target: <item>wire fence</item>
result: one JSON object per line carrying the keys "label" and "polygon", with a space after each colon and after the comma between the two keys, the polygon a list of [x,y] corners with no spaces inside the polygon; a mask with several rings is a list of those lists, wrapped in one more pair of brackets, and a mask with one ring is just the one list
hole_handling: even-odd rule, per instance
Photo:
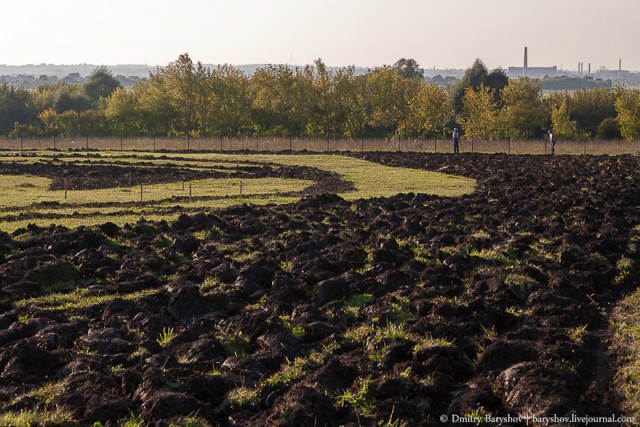
{"label": "wire fence", "polygon": [[[210,138],[146,137],[136,137],[120,138],[115,137],[35,138],[11,139],[13,138],[0,138],[0,150],[24,151],[31,150],[87,150],[106,151],[110,150],[139,151],[289,151],[297,152],[384,151],[453,153],[453,144],[451,140],[418,139],[410,138],[368,139],[336,139],[297,137],[249,137],[239,138],[217,137]],[[518,141],[502,140],[480,141],[462,140],[460,144],[460,152],[522,154],[550,154],[551,150],[549,142],[545,140],[534,140]],[[576,155],[583,154],[600,155],[605,154],[612,155],[640,153],[640,141],[624,141],[616,140],[608,141],[599,140],[595,141],[559,141],[555,147],[555,154],[562,155],[567,154]]]}

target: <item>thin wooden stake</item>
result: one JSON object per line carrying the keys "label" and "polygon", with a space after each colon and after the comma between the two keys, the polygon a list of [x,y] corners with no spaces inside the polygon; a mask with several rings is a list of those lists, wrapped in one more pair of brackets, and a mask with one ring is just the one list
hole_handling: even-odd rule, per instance
{"label": "thin wooden stake", "polygon": [[140,200],[142,203],[143,199],[143,186],[141,183],[140,188]]}
{"label": "thin wooden stake", "polygon": [[243,190],[243,183],[244,182],[240,181],[240,196],[242,196]]}
{"label": "thin wooden stake", "polygon": [[193,182],[189,181],[189,200],[191,203],[192,199],[192,183]]}
{"label": "thin wooden stake", "polygon": [[67,199],[67,192],[68,184],[68,180],[66,177],[64,180],[64,199]]}

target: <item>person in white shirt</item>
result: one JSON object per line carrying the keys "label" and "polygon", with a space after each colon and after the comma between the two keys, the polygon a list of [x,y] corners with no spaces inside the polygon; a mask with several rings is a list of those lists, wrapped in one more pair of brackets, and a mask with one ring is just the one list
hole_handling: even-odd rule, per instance
{"label": "person in white shirt", "polygon": [[453,134],[454,152],[455,154],[459,153],[459,149],[460,135],[457,128],[454,128]]}

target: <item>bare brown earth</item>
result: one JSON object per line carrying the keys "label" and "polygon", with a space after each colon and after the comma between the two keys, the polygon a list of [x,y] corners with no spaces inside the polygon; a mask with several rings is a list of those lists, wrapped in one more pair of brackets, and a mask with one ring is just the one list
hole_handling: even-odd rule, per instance
{"label": "bare brown earth", "polygon": [[[29,227],[0,237],[0,412],[59,407],[71,412],[79,425],[120,421],[132,412],[161,427],[180,416],[197,414],[214,425],[375,425],[382,420],[413,425],[441,425],[440,416],[476,413],[497,415],[608,415],[618,413],[619,399],[611,385],[617,363],[607,340],[608,314],[624,291],[633,288],[639,277],[635,270],[621,278],[615,264],[624,256],[638,259],[637,248],[628,244],[634,226],[640,223],[638,157],[567,157],[366,153],[357,156],[390,165],[445,171],[479,180],[476,193],[454,199],[417,194],[348,202],[334,195],[311,195],[292,205],[255,207],[244,205],[207,214],[184,215],[174,222],[141,222],[120,227],[111,224],[79,229]],[[121,296],[87,306],[55,311],[23,300],[53,292],[72,292],[79,288],[89,296]],[[61,386],[46,403],[28,393],[52,382]],[[177,336],[163,347],[156,339],[170,327]],[[253,391],[253,399],[236,399],[242,390]],[[130,300],[125,295],[146,290],[149,294]],[[285,381],[276,373],[295,372]]]}

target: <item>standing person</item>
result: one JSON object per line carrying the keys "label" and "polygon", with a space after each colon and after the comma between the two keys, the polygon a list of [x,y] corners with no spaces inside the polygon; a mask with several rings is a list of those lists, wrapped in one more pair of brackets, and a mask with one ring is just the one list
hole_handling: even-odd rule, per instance
{"label": "standing person", "polygon": [[459,152],[460,135],[457,128],[454,128],[453,134],[454,154],[458,154]]}
{"label": "standing person", "polygon": [[555,145],[557,141],[553,132],[552,129],[549,129],[548,131],[549,141],[551,145],[551,156],[554,156],[555,154]]}

